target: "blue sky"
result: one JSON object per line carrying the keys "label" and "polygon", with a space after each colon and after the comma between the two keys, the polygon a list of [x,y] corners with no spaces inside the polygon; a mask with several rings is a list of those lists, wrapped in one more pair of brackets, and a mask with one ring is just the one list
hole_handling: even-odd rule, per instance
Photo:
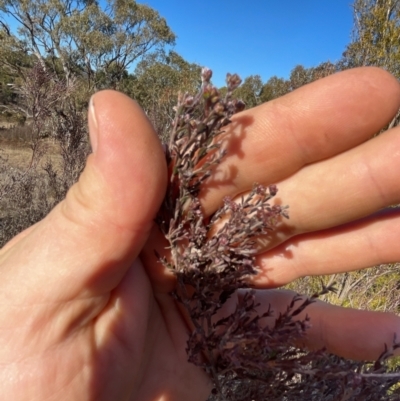
{"label": "blue sky", "polygon": [[237,72],[242,78],[254,74],[259,74],[264,82],[274,75],[287,78],[294,67],[298,64],[311,67],[328,60],[334,62],[339,60],[346,46],[351,41],[352,21],[352,0],[250,0],[246,1],[232,0],[138,0],[138,3],[143,3],[155,9],[166,19],[169,26],[177,36],[175,50],[187,60],[211,68],[214,73],[214,83],[218,86],[223,85],[226,72]]}

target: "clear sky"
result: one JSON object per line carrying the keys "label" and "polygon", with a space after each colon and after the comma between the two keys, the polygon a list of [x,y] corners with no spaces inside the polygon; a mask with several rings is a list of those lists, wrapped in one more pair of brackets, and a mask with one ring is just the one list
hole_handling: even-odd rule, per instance
{"label": "clear sky", "polygon": [[175,50],[187,60],[210,68],[214,71],[213,82],[218,86],[223,85],[226,72],[236,72],[243,78],[250,75],[259,74],[264,82],[274,75],[287,78],[297,63],[309,68],[325,61],[335,62],[340,58],[351,38],[352,24],[352,0],[212,0],[138,0],[138,3],[143,3],[157,10],[177,36]]}

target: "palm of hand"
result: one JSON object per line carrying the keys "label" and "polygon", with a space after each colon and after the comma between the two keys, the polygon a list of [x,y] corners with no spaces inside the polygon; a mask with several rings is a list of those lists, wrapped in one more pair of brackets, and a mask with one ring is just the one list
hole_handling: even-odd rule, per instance
{"label": "palm of hand", "polygon": [[139,400],[166,400],[189,399],[194,390],[201,399],[205,399],[210,389],[209,382],[201,370],[188,363],[185,350],[187,335],[187,327],[173,301],[168,294],[155,295],[142,264],[137,259],[119,285],[110,293],[96,297],[89,296],[70,302],[44,300],[39,292],[28,303],[8,305],[8,313],[2,314],[2,351],[0,355],[3,366],[0,371],[4,394],[12,394],[14,400],[50,399],[59,400]]}

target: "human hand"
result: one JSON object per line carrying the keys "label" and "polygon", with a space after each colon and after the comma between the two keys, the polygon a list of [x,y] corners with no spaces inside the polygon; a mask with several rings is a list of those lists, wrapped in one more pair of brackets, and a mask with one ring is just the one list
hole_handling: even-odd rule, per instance
{"label": "human hand", "polygon": [[[62,400],[168,400],[205,399],[210,389],[209,381],[199,369],[187,363],[185,350],[187,331],[185,319],[168,294],[172,279],[152,258],[156,235],[149,237],[153,219],[162,199],[166,183],[166,169],[161,147],[145,117],[135,104],[122,95],[107,91],[95,95],[97,129],[92,118],[90,126],[94,150],[80,179],[65,199],[41,222],[20,234],[1,250],[0,259],[2,276],[0,291],[3,297],[0,316],[0,376],[3,397],[15,400],[53,399]],[[389,121],[399,107],[400,90],[396,81],[380,70],[364,69],[345,72],[303,88],[281,99],[242,113],[234,118],[246,121],[245,135],[241,141],[231,143],[231,154],[221,166],[221,173],[235,167],[237,173],[230,184],[207,191],[202,198],[205,209],[210,213],[216,209],[225,194],[235,195],[250,189],[254,182],[277,183],[282,203],[290,205],[290,226],[273,248],[260,255],[259,262],[265,269],[254,284],[261,287],[275,287],[304,274],[324,274],[399,259],[394,244],[398,219],[396,212],[389,217],[341,226],[398,201],[400,190],[395,168],[400,164],[396,133],[388,133],[367,143],[361,144]],[[314,324],[307,346],[314,341],[346,356],[352,352],[344,342],[357,338],[358,357],[377,356],[384,342],[390,342],[399,325],[397,316],[353,311],[344,334],[342,321],[348,317],[348,311],[320,303],[307,308]],[[278,308],[285,306],[291,294],[277,290],[260,291],[260,298]],[[342,246],[341,238],[347,234],[353,241],[351,248]],[[365,249],[363,240],[372,236],[376,248]],[[371,192],[379,182],[379,197]],[[337,191],[348,196],[334,200]],[[326,328],[334,315],[337,323]],[[137,258],[147,239],[146,250]],[[319,231],[326,229],[323,242]],[[292,259],[284,258],[289,250]]]}
{"label": "human hand", "polygon": [[210,389],[208,381],[199,369],[186,361],[185,343],[186,329],[171,299],[159,302],[156,298],[145,269],[138,257],[153,224],[154,217],[164,196],[167,175],[164,154],[158,139],[143,112],[132,100],[117,92],[105,91],[94,96],[96,118],[89,114],[89,123],[93,153],[89,156],[86,167],[77,184],[70,189],[66,198],[44,219],[10,241],[0,252],[0,294],[0,367],[1,399],[18,401],[69,400],[106,400],[187,400],[195,390],[201,399],[205,399]]}

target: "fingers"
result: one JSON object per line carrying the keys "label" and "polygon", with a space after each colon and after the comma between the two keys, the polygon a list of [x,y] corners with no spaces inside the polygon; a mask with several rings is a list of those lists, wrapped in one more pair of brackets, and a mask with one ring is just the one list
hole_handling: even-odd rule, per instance
{"label": "fingers", "polygon": [[260,273],[251,280],[256,287],[277,287],[287,284],[300,277],[312,275],[325,275],[357,270],[384,263],[393,263],[400,260],[400,249],[397,244],[400,236],[400,209],[391,209],[354,223],[344,225],[328,230],[305,234],[295,237],[277,247],[257,256],[256,265],[260,266]]}
{"label": "fingers", "polygon": [[398,172],[400,168],[400,144],[399,127],[387,132],[351,150],[326,160],[307,166],[297,173],[282,182],[278,183],[279,192],[276,201],[280,203],[288,203],[290,208],[290,226],[294,227],[291,234],[320,230],[358,219],[375,212],[383,208],[400,202],[400,182],[398,178]]}
{"label": "fingers", "polygon": [[[308,306],[301,314],[296,317],[300,320],[304,319],[307,314],[310,318],[311,327],[299,345],[312,350],[326,348],[328,352],[353,360],[376,360],[384,350],[385,344],[390,347],[393,343],[395,333],[399,339],[400,331],[400,318],[393,314],[358,310],[331,305],[318,300],[318,301]],[[266,325],[273,325],[276,318],[280,312],[285,312],[296,293],[285,290],[257,290],[255,300],[261,304],[259,308],[260,312],[265,312],[270,304],[275,317],[268,318]]]}
{"label": "fingers", "polygon": [[89,126],[94,152],[90,156],[78,183],[71,188],[66,198],[41,222],[2,253],[4,265],[2,272],[9,275],[10,280],[21,278],[19,285],[29,287],[29,294],[42,292],[43,286],[54,291],[46,291],[46,295],[64,299],[84,294],[97,295],[109,291],[117,285],[145,242],[152,226],[154,217],[163,198],[166,184],[166,173],[165,158],[159,141],[151,125],[137,104],[124,95],[111,91],[103,91],[94,96],[94,114],[89,114]]}
{"label": "fingers", "polygon": [[360,144],[367,140],[389,122],[400,106],[400,88],[397,80],[384,71],[376,68],[362,68],[342,72],[305,86],[285,96],[234,116],[228,132],[228,155],[217,169],[215,174],[201,194],[206,211],[210,213],[217,209],[222,198],[227,195],[232,196],[249,190],[255,182],[271,184],[281,181],[298,171],[304,166],[336,155]]}

